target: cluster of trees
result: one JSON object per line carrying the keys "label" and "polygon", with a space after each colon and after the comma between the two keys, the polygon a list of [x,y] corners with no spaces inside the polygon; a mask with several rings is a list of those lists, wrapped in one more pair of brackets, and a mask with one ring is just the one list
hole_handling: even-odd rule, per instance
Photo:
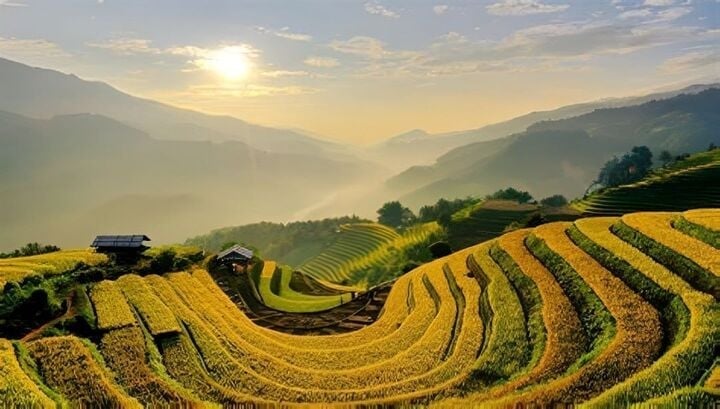
{"label": "cluster of trees", "polygon": [[418,218],[419,222],[426,222],[437,221],[442,226],[446,227],[450,223],[453,214],[462,209],[477,203],[479,199],[469,197],[464,199],[447,200],[443,198],[439,199],[435,204],[421,207],[419,211]]}
{"label": "cluster of trees", "polygon": [[392,201],[384,204],[381,208],[377,210],[378,218],[379,223],[395,228],[402,228],[410,226],[416,222],[417,218],[413,212],[409,208],[405,207],[398,201]]}
{"label": "cluster of trees", "polygon": [[0,258],[5,258],[22,257],[43,254],[54,252],[61,250],[60,248],[54,245],[43,245],[36,242],[32,242],[34,243],[29,243],[19,249],[17,249],[7,253],[0,253]]}
{"label": "cluster of trees", "polygon": [[486,196],[486,199],[505,200],[515,201],[521,204],[529,203],[534,201],[534,199],[530,193],[526,191],[521,191],[511,187],[507,187],[509,188],[499,190],[492,194]]}
{"label": "cluster of trees", "polygon": [[204,259],[204,254],[202,250],[192,251],[184,251],[180,248],[177,249],[172,246],[168,246],[155,253],[145,256],[135,267],[138,273],[143,274],[163,274],[169,272],[186,270],[192,265],[200,262]]}
{"label": "cluster of trees", "polygon": [[[424,223],[434,221],[438,222],[441,226],[446,227],[450,224],[453,214],[463,209],[481,202],[482,199],[469,197],[462,199],[449,200],[442,198],[434,204],[421,207],[417,216],[408,208],[404,206],[398,201],[387,202],[377,211],[379,223],[395,228],[405,228],[417,222]],[[509,187],[497,191],[485,197],[486,200],[507,200],[517,202],[521,204],[532,203],[537,203],[529,192]],[[568,201],[563,195],[555,194],[540,200],[539,204],[544,207],[561,207],[567,205]]]}
{"label": "cluster of trees", "polygon": [[612,187],[635,182],[646,176],[652,167],[652,153],[647,146],[635,146],[630,151],[619,158],[615,157],[605,163],[593,185],[599,185],[603,187]]}
{"label": "cluster of trees", "polygon": [[[597,178],[591,185],[585,193],[590,193],[597,188],[602,188],[613,187],[625,184],[633,183],[645,177],[651,170],[653,163],[653,154],[647,146],[635,146],[630,151],[619,158],[615,156],[604,164]],[[662,150],[658,155],[657,159],[661,162],[663,167],[667,166],[671,163],[680,161],[688,158],[691,154],[685,153],[674,156],[667,150]],[[707,150],[711,151],[718,148],[714,143],[710,143]]]}

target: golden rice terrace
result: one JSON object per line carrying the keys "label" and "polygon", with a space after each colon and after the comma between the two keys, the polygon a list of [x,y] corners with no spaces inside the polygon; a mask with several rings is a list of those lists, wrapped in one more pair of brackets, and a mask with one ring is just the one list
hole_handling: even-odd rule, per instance
{"label": "golden rice terrace", "polygon": [[[85,339],[75,335],[44,336],[29,341],[0,339],[0,407],[96,406],[100,407],[217,406],[238,407],[306,404],[373,405],[425,405],[441,407],[528,407],[571,403],[593,408],[641,405],[711,407],[720,403],[720,239],[720,209],[675,213],[636,213],[623,216],[581,219],[573,223],[551,223],[532,229],[518,230],[425,264],[400,277],[394,284],[378,317],[370,324],[355,331],[331,335],[294,335],[259,326],[220,288],[206,270],[195,269],[158,276],[125,275],[116,280],[94,283],[87,289],[96,330]],[[10,282],[33,267],[28,263],[7,261],[7,274],[0,262],[0,282]]]}

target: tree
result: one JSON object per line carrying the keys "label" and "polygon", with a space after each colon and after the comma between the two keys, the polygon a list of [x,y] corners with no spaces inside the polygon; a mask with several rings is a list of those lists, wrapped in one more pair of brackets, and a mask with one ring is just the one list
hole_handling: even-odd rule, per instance
{"label": "tree", "polygon": [[466,207],[474,204],[478,202],[478,199],[468,197],[464,199],[455,199],[451,201],[441,198],[433,205],[427,205],[420,208],[418,216],[418,220],[422,222],[426,222],[437,221],[442,227],[447,227],[452,219],[452,215],[458,211]]}
{"label": "tree", "polygon": [[567,205],[568,201],[563,195],[557,194],[545,198],[540,201],[541,205],[548,207],[561,207]]}
{"label": "tree", "polygon": [[669,151],[665,150],[663,150],[660,154],[658,158],[663,164],[663,166],[667,166],[668,163],[672,161],[673,158]]}
{"label": "tree", "polygon": [[33,243],[28,243],[19,249],[14,250],[8,253],[0,253],[0,258],[22,257],[43,254],[59,251],[62,249],[54,245],[43,245],[36,242],[31,242]]}
{"label": "tree", "polygon": [[377,210],[378,218],[378,222],[385,225],[396,228],[405,227],[409,225],[415,220],[415,216],[409,208],[405,207],[398,201],[392,201],[384,204],[381,208]]}
{"label": "tree", "polygon": [[487,196],[487,199],[506,200],[510,200],[515,201],[521,204],[527,203],[533,200],[533,197],[526,191],[520,191],[511,187],[506,188],[508,189],[501,189],[492,194]]}
{"label": "tree", "polygon": [[710,143],[708,149],[708,151],[711,151],[717,149],[717,147],[715,143]]}
{"label": "tree", "polygon": [[641,179],[647,175],[652,165],[652,154],[647,146],[635,146],[630,152],[625,154],[620,158],[614,157],[606,162],[593,184],[598,184],[605,187],[612,187],[634,182]]}

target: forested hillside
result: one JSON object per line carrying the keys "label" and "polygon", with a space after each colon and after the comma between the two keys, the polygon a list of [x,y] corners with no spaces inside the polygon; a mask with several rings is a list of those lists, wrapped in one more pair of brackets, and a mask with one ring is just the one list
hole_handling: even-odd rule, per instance
{"label": "forested hillside", "polygon": [[720,144],[720,135],[717,131],[720,121],[720,113],[716,108],[720,103],[720,89],[713,88],[694,95],[682,95],[636,106],[599,110],[574,118],[536,123],[523,132],[501,141],[483,142],[460,147],[440,158],[434,166],[413,168],[389,181],[389,186],[407,193],[400,199],[415,207],[440,197],[461,197],[488,193],[507,186],[514,186],[538,196],[561,193],[569,197],[580,196],[593,180],[602,164],[613,156],[629,150],[633,146],[646,145],[656,154],[665,149],[676,155],[704,150],[712,143]]}

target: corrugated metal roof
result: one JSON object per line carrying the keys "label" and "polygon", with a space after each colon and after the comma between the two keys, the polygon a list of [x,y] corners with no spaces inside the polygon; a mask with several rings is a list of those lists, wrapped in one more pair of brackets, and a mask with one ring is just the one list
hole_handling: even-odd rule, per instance
{"label": "corrugated metal roof", "polygon": [[96,248],[103,247],[143,247],[143,241],[150,241],[149,237],[145,235],[98,235],[90,246]]}
{"label": "corrugated metal roof", "polygon": [[223,258],[231,254],[231,253],[235,253],[249,259],[253,258],[253,251],[239,245],[236,245],[219,253],[217,257],[219,258]]}

